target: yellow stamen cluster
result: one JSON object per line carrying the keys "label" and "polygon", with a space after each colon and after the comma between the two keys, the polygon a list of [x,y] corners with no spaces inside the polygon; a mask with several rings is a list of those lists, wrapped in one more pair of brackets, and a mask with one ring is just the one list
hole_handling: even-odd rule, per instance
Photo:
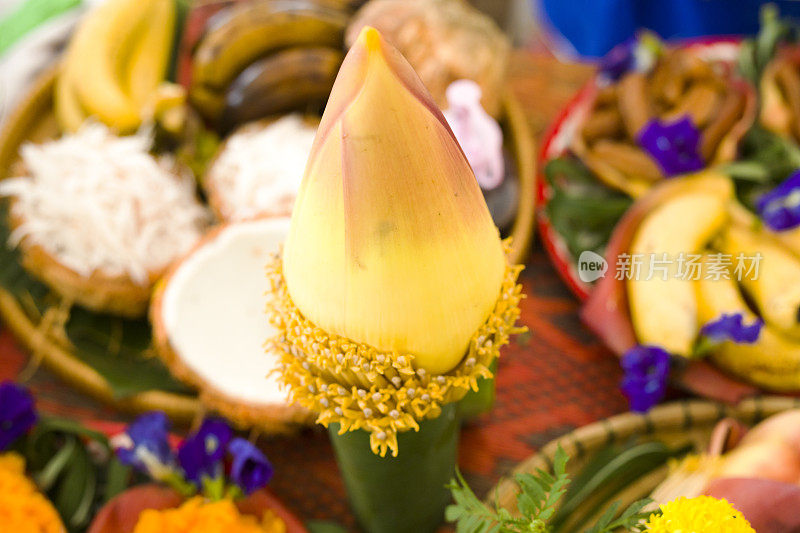
{"label": "yellow stamen cluster", "polygon": [[755,533],[755,531],[741,513],[725,500],[720,500],[707,496],[700,496],[693,498],[680,498],[661,506],[662,515],[651,515],[646,525],[645,531],[651,533],[689,533],[696,532],[739,533]]}
{"label": "yellow stamen cluster", "polygon": [[206,502],[203,497],[197,496],[188,500],[178,508],[162,510],[149,509],[141,512],[133,533],[286,533],[286,524],[270,510],[266,511],[260,522],[254,516],[241,514],[233,502],[227,499],[213,502]]}
{"label": "yellow stamen cluster", "polygon": [[0,455],[0,530],[19,533],[64,533],[66,530],[57,512],[51,503],[39,492],[36,486],[25,474],[25,461],[20,455],[11,452]]}
{"label": "yellow stamen cluster", "polygon": [[521,288],[516,282],[522,266],[507,266],[503,283],[494,310],[470,340],[465,356],[457,367],[445,375],[432,375],[421,368],[414,368],[414,355],[380,351],[368,345],[325,332],[303,316],[291,299],[283,276],[281,257],[277,255],[268,268],[272,296],[268,310],[270,321],[281,334],[269,342],[269,349],[281,354],[282,381],[290,389],[293,399],[301,405],[318,414],[317,422],[327,427],[331,423],[340,423],[340,433],[362,429],[371,433],[371,451],[384,457],[389,449],[395,457],[398,453],[397,432],[419,429],[418,421],[439,416],[443,404],[460,400],[469,390],[478,390],[477,379],[493,377],[489,366],[498,355],[500,347],[506,344],[510,335],[525,330],[514,326],[520,314],[518,303],[522,297]]}

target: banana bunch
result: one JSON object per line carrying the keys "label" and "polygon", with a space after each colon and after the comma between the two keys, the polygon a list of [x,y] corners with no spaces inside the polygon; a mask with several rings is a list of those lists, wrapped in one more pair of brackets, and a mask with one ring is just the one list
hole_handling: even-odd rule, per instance
{"label": "banana bunch", "polygon": [[327,99],[343,57],[343,35],[349,19],[349,6],[347,2],[327,0],[256,0],[233,4],[209,19],[203,36],[197,45],[192,60],[192,78],[189,96],[191,103],[205,118],[226,130],[244,122],[289,110],[321,108]]}
{"label": "banana bunch", "polygon": [[136,130],[148,114],[152,115],[158,106],[158,95],[166,77],[175,30],[177,11],[175,0],[107,0],[89,13],[76,30],[68,46],[55,87],[55,113],[62,131],[75,132],[88,117],[94,117],[123,134]]}
{"label": "banana bunch", "polygon": [[[608,257],[629,258],[621,276],[619,258],[617,276],[609,275],[596,287],[583,311],[583,318],[608,344],[620,352],[635,344],[658,345],[675,355],[691,358],[695,355],[702,326],[725,315],[740,314],[747,325],[759,318],[765,322],[756,341],[739,343],[728,340],[715,343],[707,356],[721,369],[767,390],[780,391],[800,391],[800,229],[776,234],[736,200],[732,181],[722,174],[707,171],[694,176],[682,177],[654,188],[634,204],[617,227],[610,243]],[[742,257],[747,271],[737,273],[740,263]]]}

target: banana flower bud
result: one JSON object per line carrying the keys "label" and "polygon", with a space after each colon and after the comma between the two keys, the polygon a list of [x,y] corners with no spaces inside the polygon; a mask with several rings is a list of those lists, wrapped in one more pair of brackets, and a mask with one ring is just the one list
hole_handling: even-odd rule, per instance
{"label": "banana flower bud", "polygon": [[433,373],[444,373],[454,368],[464,356],[469,339],[490,314],[498,297],[506,264],[502,244],[470,166],[437,106],[407,61],[372,28],[365,28],[342,65],[315,140],[295,207],[283,257],[283,268],[290,295],[298,309],[321,329],[386,351],[407,352],[415,355],[415,366]]}
{"label": "banana flower bud", "polygon": [[477,390],[477,379],[493,377],[490,366],[515,329],[522,289],[515,283],[521,267],[507,264],[506,253],[471,168],[439,109],[407,61],[373,29],[366,27],[345,57],[315,139],[293,212],[290,230],[283,252],[268,268],[272,296],[269,311],[272,324],[280,333],[270,346],[281,355],[282,377],[297,402],[318,414],[318,424],[338,424],[340,434],[361,429],[369,431],[371,450],[383,456],[389,449],[398,454],[397,433],[419,430],[419,421],[440,416],[443,405],[461,399],[469,389]]}

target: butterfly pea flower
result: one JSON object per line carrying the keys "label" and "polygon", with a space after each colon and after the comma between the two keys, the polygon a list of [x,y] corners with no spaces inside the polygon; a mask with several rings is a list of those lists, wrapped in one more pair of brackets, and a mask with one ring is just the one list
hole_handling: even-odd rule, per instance
{"label": "butterfly pea flower", "polygon": [[622,391],[629,401],[631,410],[637,412],[646,412],[665,397],[670,368],[670,354],[661,347],[652,345],[637,345],[627,351],[621,358],[621,364],[624,374],[621,384]]}
{"label": "butterfly pea flower", "polygon": [[33,397],[27,389],[10,381],[0,382],[0,451],[7,449],[19,438],[29,431],[36,422],[38,417],[35,408]]}
{"label": "butterfly pea flower", "polygon": [[764,322],[760,319],[756,319],[750,324],[745,324],[743,314],[741,313],[732,313],[728,314],[723,314],[718,318],[709,322],[702,327],[700,334],[714,342],[722,342],[728,340],[737,343],[744,343],[751,344],[756,342],[760,335]]}
{"label": "butterfly pea flower", "polygon": [[700,132],[688,116],[672,122],[664,122],[656,118],[651,120],[642,128],[637,137],[637,142],[658,164],[666,176],[673,176],[698,171],[704,168],[705,164],[699,152]]}
{"label": "butterfly pea flower", "polygon": [[178,461],[184,473],[186,480],[200,487],[204,477],[215,479],[221,476],[223,472],[223,461],[225,457],[227,447],[232,437],[232,430],[224,421],[217,419],[206,419],[195,433],[189,435],[178,448]]}
{"label": "butterfly pea flower", "polygon": [[782,231],[794,228],[800,225],[800,169],[792,174],[784,181],[772,190],[758,198],[756,202],[756,208],[763,222],[771,229],[775,231]]}
{"label": "butterfly pea flower", "polygon": [[613,47],[599,62],[599,74],[602,79],[610,81],[617,81],[626,73],[634,69],[636,64],[635,55],[635,49],[638,43],[635,37],[632,37],[627,40]]}
{"label": "butterfly pea flower", "polygon": [[601,81],[605,83],[618,81],[625,73],[632,71],[647,71],[652,68],[663,48],[660,39],[654,34],[650,32],[644,32],[640,35],[629,39],[617,45],[608,52],[599,62],[599,74]]}
{"label": "butterfly pea flower", "polygon": [[249,494],[265,486],[270,480],[274,471],[273,467],[264,454],[250,442],[242,438],[235,438],[229,445],[228,450],[233,458],[230,475],[231,481],[239,487],[245,494]]}
{"label": "butterfly pea flower", "polygon": [[125,432],[112,438],[111,442],[121,463],[131,466],[157,480],[165,480],[174,476],[174,466],[175,460],[174,453],[169,443],[169,422],[165,413],[158,411],[142,414],[132,423],[128,426]]}

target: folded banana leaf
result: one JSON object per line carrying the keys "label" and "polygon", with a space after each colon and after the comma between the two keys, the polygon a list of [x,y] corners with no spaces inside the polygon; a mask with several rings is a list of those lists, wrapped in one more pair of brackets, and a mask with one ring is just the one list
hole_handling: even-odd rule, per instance
{"label": "folded banana leaf", "polygon": [[800,533],[800,489],[797,485],[764,479],[725,478],[713,480],[706,491],[712,497],[725,499],[744,515],[754,529],[759,533]]}
{"label": "folded banana leaf", "polygon": [[570,156],[564,156],[549,161],[545,167],[544,173],[551,190],[549,199],[544,208],[553,228],[564,240],[572,256],[576,259],[584,250],[591,250],[603,256],[605,247],[615,226],[632,202],[631,198],[604,185],[578,160]]}
{"label": "folded banana leaf", "polygon": [[[150,325],[145,319],[131,320],[91,312],[75,305],[71,310],[69,318],[65,326],[67,337],[73,347],[71,352],[75,357],[94,369],[108,382],[117,400],[148,390],[159,390],[177,393],[191,393],[190,389],[174,379],[160,360],[152,356]],[[0,208],[0,286],[16,298],[32,322],[37,323],[48,308],[58,305],[58,300],[45,285],[30,276],[20,264],[18,252],[5,246],[9,233],[6,213],[7,207],[3,204]]]}

